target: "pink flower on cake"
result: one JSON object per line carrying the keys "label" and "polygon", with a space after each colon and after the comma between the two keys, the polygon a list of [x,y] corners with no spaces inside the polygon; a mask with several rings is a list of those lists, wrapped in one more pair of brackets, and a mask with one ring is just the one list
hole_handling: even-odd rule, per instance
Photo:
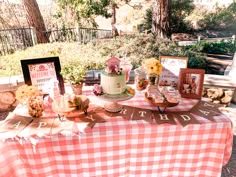
{"label": "pink flower on cake", "polygon": [[97,96],[102,94],[102,87],[100,85],[96,84],[95,84],[93,89],[93,93]]}
{"label": "pink flower on cake", "polygon": [[115,67],[115,71],[119,76],[122,72],[122,68],[120,68],[120,67],[116,65]]}

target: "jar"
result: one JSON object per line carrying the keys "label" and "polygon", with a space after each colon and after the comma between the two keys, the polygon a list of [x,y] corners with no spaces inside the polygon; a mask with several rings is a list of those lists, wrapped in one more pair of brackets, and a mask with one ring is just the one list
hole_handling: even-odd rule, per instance
{"label": "jar", "polygon": [[136,68],[134,71],[135,75],[135,85],[136,89],[142,91],[140,90],[145,90],[148,85],[149,81],[148,81],[146,73],[143,67],[138,67],[140,68]]}
{"label": "jar", "polygon": [[130,82],[129,81],[130,73],[133,67],[133,65],[128,61],[122,60],[120,63],[120,68],[122,68],[126,75],[126,83]]}

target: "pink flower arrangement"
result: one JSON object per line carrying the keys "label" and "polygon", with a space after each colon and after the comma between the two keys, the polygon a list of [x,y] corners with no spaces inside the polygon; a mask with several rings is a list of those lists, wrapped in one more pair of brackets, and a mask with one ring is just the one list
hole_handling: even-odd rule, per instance
{"label": "pink flower arrangement", "polygon": [[93,90],[93,92],[96,96],[101,95],[102,95],[103,91],[102,93],[102,87],[100,85],[96,84],[95,83]]}

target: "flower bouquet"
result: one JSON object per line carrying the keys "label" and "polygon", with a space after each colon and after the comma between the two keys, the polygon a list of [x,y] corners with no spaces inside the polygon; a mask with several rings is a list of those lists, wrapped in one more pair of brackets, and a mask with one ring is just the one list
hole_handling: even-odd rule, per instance
{"label": "flower bouquet", "polygon": [[160,62],[160,61],[155,58],[151,58],[144,60],[142,64],[145,69],[147,74],[148,74],[150,85],[154,85],[158,84],[159,80],[159,77],[162,71],[162,66]]}
{"label": "flower bouquet", "polygon": [[16,98],[20,104],[27,106],[28,114],[33,117],[40,117],[43,115],[44,107],[43,97],[42,94],[38,88],[34,86],[22,85],[16,91]]}

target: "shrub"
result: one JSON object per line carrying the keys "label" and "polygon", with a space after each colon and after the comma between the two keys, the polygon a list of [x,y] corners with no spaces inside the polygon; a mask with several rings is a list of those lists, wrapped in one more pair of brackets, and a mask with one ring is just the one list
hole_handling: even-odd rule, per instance
{"label": "shrub", "polygon": [[184,47],[180,46],[175,42],[168,39],[156,39],[150,34],[147,36],[134,36],[118,37],[115,39],[110,39],[94,41],[89,43],[85,45],[78,45],[78,43],[63,43],[43,44],[35,46],[8,56],[0,57],[0,74],[3,76],[17,75],[22,74],[20,63],[20,59],[40,58],[44,57],[53,56],[59,56],[62,69],[70,60],[75,61],[81,64],[84,68],[89,70],[94,69],[104,69],[105,61],[113,55],[119,58],[124,58],[129,61],[134,65],[133,69],[139,67],[144,59],[153,57],[157,58],[164,55],[171,56],[181,56],[189,58],[188,67],[191,68],[198,68],[207,69],[207,64],[205,58],[205,53],[213,52],[230,52],[235,51],[235,46],[232,46],[232,43],[228,42],[228,43],[223,42],[215,44],[216,43],[206,43],[202,42],[189,46]]}
{"label": "shrub", "polygon": [[186,55],[184,56],[187,56],[189,58],[188,63],[188,68],[194,68],[203,69],[207,69],[207,63],[204,55],[200,53],[196,53],[191,51],[186,51]]}
{"label": "shrub", "polygon": [[236,28],[236,15],[235,17],[236,9],[236,2],[233,2],[231,5],[226,8],[221,8],[217,7],[215,11],[216,12],[206,13],[205,12],[204,18],[200,20],[199,19],[198,26],[202,29],[223,29],[226,31],[230,31],[235,32]]}
{"label": "shrub", "polygon": [[194,45],[187,46],[186,45],[185,50],[189,50],[195,52],[207,53],[216,54],[234,53],[236,50],[236,45],[231,41],[226,41],[221,40],[220,42],[210,42],[206,41],[204,42],[200,42]]}

